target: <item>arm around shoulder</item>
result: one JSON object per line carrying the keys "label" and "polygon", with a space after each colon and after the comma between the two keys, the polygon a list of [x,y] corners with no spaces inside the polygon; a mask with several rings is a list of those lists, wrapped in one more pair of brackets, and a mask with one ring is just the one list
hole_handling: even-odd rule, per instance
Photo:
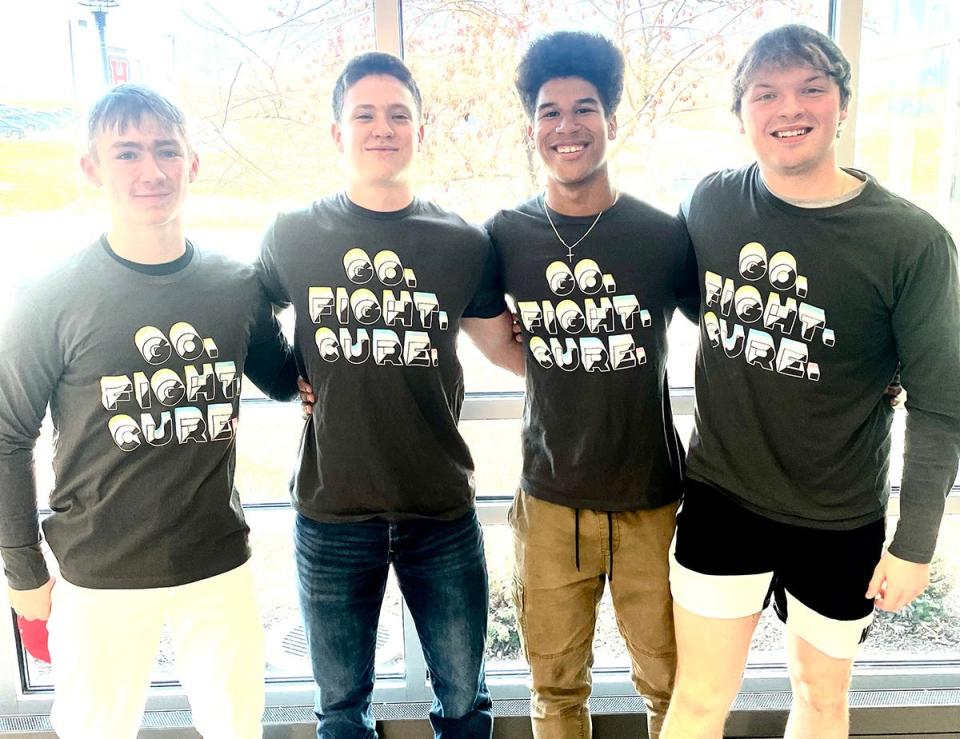
{"label": "arm around shoulder", "polygon": [[505,310],[494,318],[462,318],[461,327],[487,359],[493,363],[519,376],[523,376],[525,371],[522,346],[515,340],[513,329],[513,315],[509,310]]}
{"label": "arm around shoulder", "polygon": [[265,295],[261,295],[254,320],[244,373],[271,399],[281,401],[290,401],[297,397],[298,390],[297,383],[298,371],[293,350],[283,333],[271,305]]}

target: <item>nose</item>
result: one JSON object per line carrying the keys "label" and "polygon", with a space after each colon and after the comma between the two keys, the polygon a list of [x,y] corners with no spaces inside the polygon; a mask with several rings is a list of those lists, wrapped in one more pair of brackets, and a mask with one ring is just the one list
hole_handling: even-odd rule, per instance
{"label": "nose", "polygon": [[156,156],[150,153],[146,153],[141,160],[141,165],[139,173],[139,178],[141,181],[155,183],[161,182],[166,179],[166,175],[163,169],[162,169]]}
{"label": "nose", "polygon": [[788,93],[781,96],[778,115],[788,119],[792,119],[800,117],[804,111],[803,102],[801,97],[792,93]]}
{"label": "nose", "polygon": [[378,118],[372,132],[375,137],[382,138],[392,138],[394,135],[394,131],[387,117],[378,117]]}
{"label": "nose", "polygon": [[560,133],[575,130],[580,126],[573,115],[561,114],[557,122],[556,128],[556,132]]}

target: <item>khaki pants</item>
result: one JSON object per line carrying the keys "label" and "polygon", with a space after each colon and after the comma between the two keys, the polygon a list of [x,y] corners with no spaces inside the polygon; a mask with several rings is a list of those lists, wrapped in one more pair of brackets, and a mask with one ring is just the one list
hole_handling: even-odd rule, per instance
{"label": "khaki pants", "polygon": [[531,670],[532,689],[531,710],[533,733],[537,739],[591,738],[591,722],[587,703],[592,684],[593,642],[597,608],[609,573],[611,548],[614,557],[610,588],[618,626],[631,656],[633,684],[646,703],[650,737],[658,737],[673,687],[676,664],[676,650],[669,583],[668,554],[674,530],[677,502],[654,510],[612,513],[612,541],[606,511],[579,510],[579,571],[575,553],[575,509],[548,503],[518,490],[509,517],[514,536],[516,559],[514,598],[523,649]]}

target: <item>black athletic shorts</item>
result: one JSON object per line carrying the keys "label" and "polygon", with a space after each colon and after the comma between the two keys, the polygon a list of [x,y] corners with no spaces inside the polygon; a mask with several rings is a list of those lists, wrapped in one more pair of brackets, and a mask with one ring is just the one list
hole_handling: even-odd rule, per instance
{"label": "black athletic shorts", "polygon": [[874,601],[864,596],[882,552],[885,531],[883,519],[849,531],[819,529],[776,522],[742,507],[733,496],[712,486],[688,478],[671,555],[671,588],[675,601],[693,613],[712,618],[738,618],[758,613],[772,601],[776,612],[787,627],[825,653],[838,658],[853,658],[865,639],[873,618]]}

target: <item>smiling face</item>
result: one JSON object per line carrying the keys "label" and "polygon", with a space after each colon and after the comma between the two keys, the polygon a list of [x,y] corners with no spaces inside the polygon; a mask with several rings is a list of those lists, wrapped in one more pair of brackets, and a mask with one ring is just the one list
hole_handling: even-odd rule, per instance
{"label": "smiling face", "polygon": [[391,75],[367,75],[348,88],[344,95],[341,119],[332,125],[332,134],[339,151],[345,154],[352,186],[370,186],[379,187],[408,184],[412,161],[423,139],[423,128],[419,123],[416,104],[411,91],[399,80]]}
{"label": "smiling face", "polygon": [[529,131],[551,180],[569,187],[588,186],[599,177],[607,178],[607,141],[616,137],[616,116],[607,117],[597,88],[587,80],[577,77],[562,77],[549,80],[541,86],[536,101],[533,123]]}
{"label": "smiling face", "polygon": [[81,157],[81,166],[89,181],[105,190],[110,204],[114,224],[133,227],[164,226],[180,221],[188,184],[196,179],[199,163],[197,155],[191,151],[181,135],[163,127],[152,116],[143,116],[137,126],[129,126],[124,130],[109,128],[101,131],[94,141],[93,151]]}
{"label": "smiling face", "polygon": [[835,140],[839,123],[846,118],[846,110],[841,108],[839,87],[833,79],[820,70],[808,65],[785,67],[766,66],[760,69],[746,88],[741,103],[741,132],[748,136],[764,177],[769,182],[778,178],[814,178],[836,170]]}

